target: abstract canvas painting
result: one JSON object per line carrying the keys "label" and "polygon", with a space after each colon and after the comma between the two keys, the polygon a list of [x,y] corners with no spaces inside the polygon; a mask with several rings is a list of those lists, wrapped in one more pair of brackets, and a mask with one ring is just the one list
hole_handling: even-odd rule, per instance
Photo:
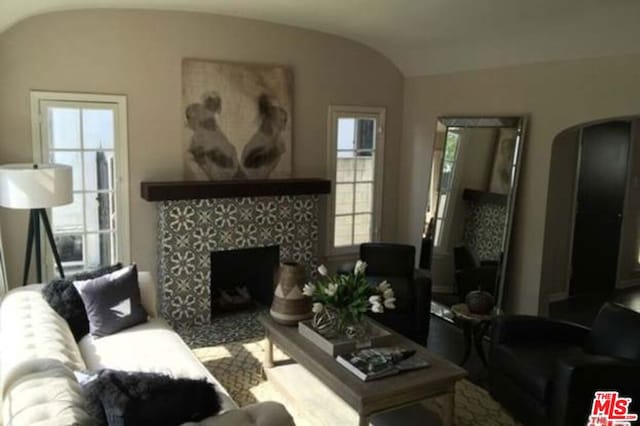
{"label": "abstract canvas painting", "polygon": [[183,83],[183,99],[185,178],[191,180],[262,179],[272,177],[289,177],[291,173],[292,151],[292,90],[293,78],[291,69],[287,66],[255,64],[247,64],[186,59],[182,63]]}
{"label": "abstract canvas painting", "polygon": [[489,184],[489,191],[501,194],[508,194],[511,187],[512,175],[514,168],[514,157],[516,146],[517,133],[516,129],[507,128],[505,129],[500,129],[495,152],[494,161]]}

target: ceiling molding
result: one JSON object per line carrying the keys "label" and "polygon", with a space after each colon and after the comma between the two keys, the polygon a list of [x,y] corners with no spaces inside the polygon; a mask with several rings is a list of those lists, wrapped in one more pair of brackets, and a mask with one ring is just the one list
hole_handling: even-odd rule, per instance
{"label": "ceiling molding", "polygon": [[210,13],[258,20],[324,32],[356,41],[375,49],[395,63],[405,76],[421,76],[532,63],[640,53],[640,27],[636,22],[640,12],[640,2],[635,0],[482,0],[351,0],[219,0],[0,0],[0,33],[30,17],[52,12],[79,9],[105,8],[167,10]]}

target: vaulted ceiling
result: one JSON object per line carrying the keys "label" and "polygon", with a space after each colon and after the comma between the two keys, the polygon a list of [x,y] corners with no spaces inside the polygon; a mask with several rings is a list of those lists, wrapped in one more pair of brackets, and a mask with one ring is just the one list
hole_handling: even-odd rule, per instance
{"label": "vaulted ceiling", "polygon": [[54,11],[95,8],[120,8],[197,11],[255,19],[321,31],[361,42],[383,53],[407,76],[433,74],[518,64],[632,53],[640,51],[640,25],[636,24],[640,16],[640,1],[634,0],[0,0],[0,32],[28,17]]}

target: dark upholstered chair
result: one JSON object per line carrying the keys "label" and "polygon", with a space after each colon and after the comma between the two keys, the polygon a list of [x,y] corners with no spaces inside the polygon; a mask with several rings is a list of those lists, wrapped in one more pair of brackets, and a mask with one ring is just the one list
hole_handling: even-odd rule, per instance
{"label": "dark upholstered chair", "polygon": [[[372,318],[422,345],[426,345],[429,328],[431,293],[431,280],[427,275],[415,268],[415,247],[407,245],[386,243],[369,243],[360,245],[360,259],[367,263],[366,276],[372,285],[376,285],[386,279],[392,286],[396,299],[396,310],[386,310],[381,314],[369,313]],[[343,265],[339,269],[338,273],[347,273],[353,271],[353,263]]]}
{"label": "dark upholstered chair", "polygon": [[616,390],[621,396],[633,398],[631,412],[640,412],[640,314],[618,305],[608,303],[603,306],[590,329],[571,323],[530,316],[506,316],[497,318],[494,325],[490,356],[490,394],[525,425],[583,425],[588,422],[595,390]]}
{"label": "dark upholstered chair", "polygon": [[454,257],[455,279],[459,299],[461,303],[465,302],[466,295],[470,292],[476,290],[482,290],[488,292],[497,299],[497,290],[496,292],[499,262],[490,260],[484,261],[478,260],[474,253],[465,245],[454,247]]}

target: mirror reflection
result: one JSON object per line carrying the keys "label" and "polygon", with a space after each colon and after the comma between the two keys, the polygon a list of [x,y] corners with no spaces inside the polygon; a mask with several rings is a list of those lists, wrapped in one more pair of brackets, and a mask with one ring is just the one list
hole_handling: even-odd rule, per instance
{"label": "mirror reflection", "polygon": [[432,172],[426,209],[423,242],[422,266],[431,272],[434,290],[434,300],[447,305],[465,302],[470,292],[480,290],[491,296],[499,307],[502,298],[503,276],[507,259],[509,234],[517,172],[523,120],[519,118],[478,118],[468,119],[444,118],[438,120],[434,146]]}

